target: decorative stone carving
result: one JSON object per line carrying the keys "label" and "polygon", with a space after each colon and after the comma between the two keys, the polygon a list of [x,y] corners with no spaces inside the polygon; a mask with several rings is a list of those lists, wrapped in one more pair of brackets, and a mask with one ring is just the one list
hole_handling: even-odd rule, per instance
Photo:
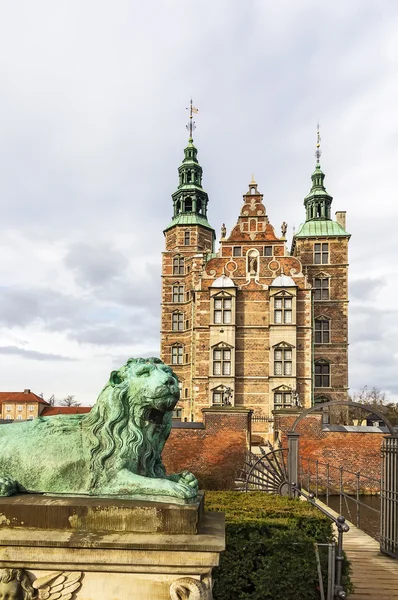
{"label": "decorative stone carving", "polygon": [[18,492],[85,494],[92,496],[114,496],[133,497],[138,495],[174,497],[184,499],[195,498],[197,494],[197,480],[189,471],[167,476],[161,458],[161,453],[170,433],[172,422],[172,412],[179,398],[178,380],[171,369],[156,358],[143,359],[129,359],[123,367],[113,372],[89,414],[81,415],[62,415],[0,426],[0,495],[5,496]]}
{"label": "decorative stone carving", "polygon": [[66,600],[71,600],[75,598],[75,594],[81,586],[82,572],[63,571],[54,572],[49,575],[33,580],[33,577],[24,569],[5,569],[0,572],[0,598],[11,600],[55,600],[59,599]]}
{"label": "decorative stone carving", "polygon": [[184,577],[173,582],[170,588],[170,596],[171,600],[213,600],[211,577],[207,577],[200,581],[190,577]]}
{"label": "decorative stone carving", "polygon": [[225,223],[223,223],[221,227],[221,238],[225,238],[227,230],[226,229]]}

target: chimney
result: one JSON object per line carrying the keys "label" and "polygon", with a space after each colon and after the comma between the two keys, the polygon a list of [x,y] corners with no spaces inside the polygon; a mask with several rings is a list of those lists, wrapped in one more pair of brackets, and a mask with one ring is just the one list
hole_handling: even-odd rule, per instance
{"label": "chimney", "polygon": [[335,214],[336,222],[344,228],[342,229],[346,229],[346,211],[337,211]]}
{"label": "chimney", "polygon": [[26,394],[30,394],[31,392],[31,390],[29,389],[24,389],[24,392],[22,393]]}

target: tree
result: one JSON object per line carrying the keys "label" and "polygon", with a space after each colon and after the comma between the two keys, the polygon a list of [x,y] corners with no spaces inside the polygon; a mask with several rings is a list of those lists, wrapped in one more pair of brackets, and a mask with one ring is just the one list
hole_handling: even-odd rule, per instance
{"label": "tree", "polygon": [[62,406],[67,406],[69,407],[74,406],[76,407],[80,406],[80,403],[79,403],[75,400],[73,395],[69,395],[59,401],[59,405]]}
{"label": "tree", "polygon": [[[353,393],[349,400],[360,403],[369,408],[373,407],[378,409],[389,420],[392,425],[398,425],[398,404],[395,402],[387,401],[385,392],[374,386],[370,388],[366,385],[358,391]],[[370,409],[366,416],[366,411],[361,411],[360,409],[352,408],[350,410],[350,418],[359,420],[371,417],[375,420],[379,420],[377,416],[373,414]]]}

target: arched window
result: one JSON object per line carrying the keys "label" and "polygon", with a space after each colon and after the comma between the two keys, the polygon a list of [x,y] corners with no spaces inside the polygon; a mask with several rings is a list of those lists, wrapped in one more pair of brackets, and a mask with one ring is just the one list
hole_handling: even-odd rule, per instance
{"label": "arched window", "polygon": [[184,273],[184,258],[178,255],[173,258],[173,275],[183,275]]}
{"label": "arched window", "polygon": [[231,375],[231,364],[232,356],[231,347],[224,345],[219,345],[213,349],[212,357],[213,359],[213,375],[226,376]]}
{"label": "arched window", "polygon": [[317,317],[315,320],[315,344],[326,344],[330,343],[330,319],[323,317]]}
{"label": "arched window", "polygon": [[184,301],[184,286],[180,284],[176,284],[172,286],[172,302],[176,303],[180,303]]}
{"label": "arched window", "polygon": [[330,387],[330,363],[324,359],[320,359],[315,362],[315,388],[321,388]]}
{"label": "arched window", "polygon": [[179,365],[183,364],[183,345],[179,344],[176,344],[172,346],[171,357],[171,364],[175,365]]}
{"label": "arched window", "polygon": [[192,212],[192,198],[189,197],[185,199],[185,212]]}
{"label": "arched window", "polygon": [[176,311],[172,313],[172,330],[175,331],[183,331],[184,327],[184,315],[182,312]]}

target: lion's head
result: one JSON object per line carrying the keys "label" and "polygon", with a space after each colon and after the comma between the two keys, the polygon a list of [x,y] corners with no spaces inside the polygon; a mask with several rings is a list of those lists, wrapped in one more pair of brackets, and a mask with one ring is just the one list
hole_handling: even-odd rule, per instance
{"label": "lion's head", "polygon": [[171,430],[172,412],[179,398],[178,381],[172,370],[157,358],[135,359],[131,358],[118,370],[111,373],[109,381],[103,389],[90,413],[85,419],[84,425],[92,438],[91,461],[92,484],[94,487],[100,477],[114,468],[118,470],[125,468],[140,475],[151,477],[165,477],[165,471],[161,459],[161,453]]}

